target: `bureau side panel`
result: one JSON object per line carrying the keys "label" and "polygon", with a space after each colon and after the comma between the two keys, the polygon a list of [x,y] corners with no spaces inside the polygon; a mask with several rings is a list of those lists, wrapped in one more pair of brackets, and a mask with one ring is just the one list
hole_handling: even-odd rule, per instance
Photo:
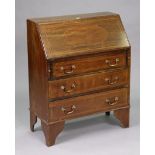
{"label": "bureau side panel", "polygon": [[28,58],[29,76],[29,90],[30,106],[30,110],[36,114],[40,119],[47,120],[48,116],[48,91],[48,82],[47,65],[47,61],[43,50],[42,47],[37,29],[37,28],[36,24],[28,20],[27,21],[27,35],[28,53]]}
{"label": "bureau side panel", "polygon": [[127,52],[127,58],[128,72],[128,80],[129,78],[128,83],[128,102],[130,105],[130,79],[131,75],[130,77],[131,71],[131,47],[130,47]]}

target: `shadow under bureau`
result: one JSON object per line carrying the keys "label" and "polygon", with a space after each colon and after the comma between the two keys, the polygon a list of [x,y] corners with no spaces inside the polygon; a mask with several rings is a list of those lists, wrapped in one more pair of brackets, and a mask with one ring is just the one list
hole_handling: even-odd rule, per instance
{"label": "shadow under bureau", "polygon": [[27,19],[28,60],[29,68],[29,83],[30,105],[30,127],[33,132],[34,130],[34,126],[37,121],[37,116],[41,121],[42,128],[45,136],[47,146],[54,145],[57,135],[63,130],[65,121],[66,120],[101,112],[105,112],[108,116],[112,110],[115,116],[119,120],[122,127],[129,127],[129,116],[130,76],[130,54],[131,48],[119,15],[114,13],[106,12],[102,13],[84,14],[58,17]]}

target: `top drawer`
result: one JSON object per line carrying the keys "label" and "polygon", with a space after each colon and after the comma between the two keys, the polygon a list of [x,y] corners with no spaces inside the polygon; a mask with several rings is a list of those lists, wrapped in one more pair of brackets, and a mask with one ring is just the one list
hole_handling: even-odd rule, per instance
{"label": "top drawer", "polygon": [[60,77],[62,76],[73,75],[88,72],[100,70],[105,69],[111,69],[116,68],[125,67],[126,63],[126,56],[125,52],[121,53],[118,53],[105,55],[101,55],[85,57],[80,58],[68,59],[61,60],[54,62],[53,63],[53,77]]}

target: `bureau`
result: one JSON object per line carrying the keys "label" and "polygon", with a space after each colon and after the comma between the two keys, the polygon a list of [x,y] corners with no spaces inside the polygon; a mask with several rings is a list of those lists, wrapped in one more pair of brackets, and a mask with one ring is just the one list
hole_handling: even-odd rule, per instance
{"label": "bureau", "polygon": [[47,146],[54,145],[57,136],[64,129],[65,120],[72,119],[93,114],[96,113],[103,112],[107,115],[113,114],[119,121],[122,127],[129,127],[130,89],[130,58],[131,48],[129,42],[119,15],[114,13],[106,12],[101,13],[94,13],[56,17],[29,19],[27,21],[27,32],[28,54],[29,78],[30,117],[30,125],[31,131],[34,131],[34,127],[38,117],[41,121],[42,129],[44,133]]}

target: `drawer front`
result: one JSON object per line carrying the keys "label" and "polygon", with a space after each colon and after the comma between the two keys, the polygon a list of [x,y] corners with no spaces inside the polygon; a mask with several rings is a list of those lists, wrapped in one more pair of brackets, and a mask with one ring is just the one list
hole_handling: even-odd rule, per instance
{"label": "drawer front", "polygon": [[79,58],[71,60],[65,60],[53,63],[53,75],[54,77],[58,77],[70,75],[74,75],[76,74],[88,72],[93,71],[101,70],[105,69],[109,69],[123,67],[126,65],[126,56],[125,52],[123,53],[107,55],[104,55],[92,56],[85,58]]}
{"label": "drawer front", "polygon": [[66,119],[83,116],[86,115],[96,112],[112,110],[122,107],[128,106],[128,89],[126,88],[121,88],[123,89],[118,89],[110,91],[97,93],[89,95],[82,96],[73,98],[67,99],[51,102],[49,104],[50,115],[50,119],[51,121],[55,121],[59,120]]}
{"label": "drawer front", "polygon": [[126,68],[125,70],[121,70],[104,72],[100,72],[92,74],[82,76],[72,77],[65,79],[56,80],[52,81],[49,81],[49,98],[56,98],[74,95],[91,91],[98,90],[106,88],[109,88],[125,84],[127,84],[128,80],[128,71]]}

